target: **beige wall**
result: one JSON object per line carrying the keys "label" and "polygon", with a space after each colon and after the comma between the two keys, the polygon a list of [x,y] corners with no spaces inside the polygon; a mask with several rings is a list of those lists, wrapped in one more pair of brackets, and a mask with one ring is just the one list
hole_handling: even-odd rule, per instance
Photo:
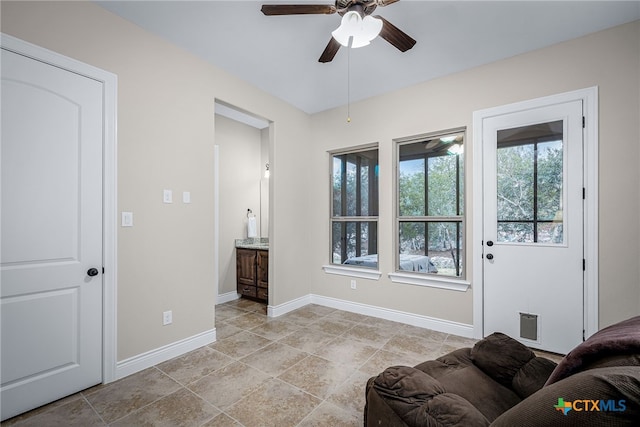
{"label": "beige wall", "polygon": [[[308,294],[308,287],[295,280],[288,267],[298,257],[297,238],[288,230],[300,228],[302,221],[289,206],[296,204],[304,187],[300,181],[305,165],[297,160],[308,155],[302,142],[308,140],[309,116],[89,2],[14,2],[3,1],[1,5],[2,31],[6,33],[116,74],[118,79],[118,210],[133,211],[135,226],[118,232],[117,331],[118,360],[122,360],[198,334],[213,328],[214,300],[213,191],[214,101],[218,99],[276,122],[277,141],[271,146],[272,182],[282,182],[283,190],[272,192],[272,249],[279,256],[273,257],[272,273],[280,287],[271,293],[272,302],[277,304]],[[191,205],[162,203],[162,192],[164,188],[172,189],[179,199],[182,191],[191,191]],[[173,325],[164,327],[161,323],[162,311],[173,309]]]}
{"label": "beige wall", "polygon": [[[312,158],[317,159],[309,164],[309,206],[310,222],[318,225],[310,230],[309,240],[319,244],[310,245],[312,293],[469,324],[473,322],[472,298],[473,286],[467,293],[391,283],[386,274],[393,270],[393,139],[463,126],[467,126],[467,190],[472,189],[472,113],[477,110],[593,86],[599,86],[600,130],[599,180],[600,184],[599,220],[600,258],[599,265],[600,327],[640,313],[640,245],[640,177],[639,173],[640,139],[639,127],[640,23],[636,22],[612,29],[377,97],[351,106],[351,123],[346,123],[346,108],[341,108],[314,115],[312,119]],[[357,291],[351,290],[348,277],[326,274],[318,267],[329,262],[329,228],[328,217],[329,185],[326,174],[329,168],[327,151],[372,142],[380,143],[380,204],[379,235],[381,280],[377,281],[359,279]],[[471,245],[467,245],[468,279],[474,266]],[[468,197],[468,219],[475,208]],[[467,242],[471,240],[472,223],[468,221]],[[351,85],[359,84],[354,78]]]}
{"label": "beige wall", "polygon": [[219,115],[215,115],[215,141],[219,148],[219,175],[220,179],[219,194],[219,265],[219,295],[236,291],[236,278],[235,239],[247,238],[247,209],[251,209],[256,218],[257,223],[260,224],[260,181],[263,175],[261,165],[261,130]]}
{"label": "beige wall", "polygon": [[[269,156],[271,168],[269,225],[271,276],[270,304],[277,306],[312,293],[465,323],[472,322],[472,290],[465,293],[391,284],[385,274],[380,281],[359,280],[358,291],[350,291],[347,278],[324,274],[320,267],[328,262],[328,150],[378,141],[380,145],[380,247],[392,248],[392,138],[467,125],[470,138],[472,112],[479,109],[596,85],[600,86],[600,326],[640,312],[640,224],[639,77],[640,27],[638,22],[358,103],[351,107],[352,122],[347,125],[345,108],[328,111],[312,117],[88,2],[1,2],[2,31],[111,72],[118,75],[118,209],[135,212],[135,227],[118,231],[118,357],[119,361],[212,329],[214,304],[213,231],[213,147],[215,143],[214,102],[215,98],[273,121]],[[191,192],[192,204],[162,204],[162,189]],[[161,327],[161,312],[172,308],[174,324],[168,327]],[[384,273],[392,270],[392,257],[382,255],[380,267]]]}

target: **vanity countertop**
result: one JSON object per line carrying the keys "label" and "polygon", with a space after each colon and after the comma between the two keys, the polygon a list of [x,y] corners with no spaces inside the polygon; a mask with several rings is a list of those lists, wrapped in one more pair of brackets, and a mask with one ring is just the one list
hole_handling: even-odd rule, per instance
{"label": "vanity countertop", "polygon": [[248,238],[244,239],[235,239],[235,247],[238,248],[248,249],[267,250],[269,249],[269,245],[268,238]]}

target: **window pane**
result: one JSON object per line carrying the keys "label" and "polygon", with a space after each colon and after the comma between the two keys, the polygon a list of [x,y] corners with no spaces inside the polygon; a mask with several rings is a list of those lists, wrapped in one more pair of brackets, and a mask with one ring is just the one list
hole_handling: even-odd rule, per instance
{"label": "window pane", "polygon": [[369,216],[369,167],[368,162],[363,162],[360,169],[360,208],[359,215],[365,216]]}
{"label": "window pane", "polygon": [[377,216],[378,212],[378,149],[333,156],[332,175],[332,216]]}
{"label": "window pane", "polygon": [[457,277],[462,276],[463,233],[462,222],[404,222],[400,223],[400,260],[399,270],[432,273]]}
{"label": "window pane", "polygon": [[425,223],[419,222],[400,222],[400,254],[415,255],[425,255],[426,253],[425,249],[426,233]]}
{"label": "window pane", "polygon": [[533,166],[534,154],[533,145],[498,147],[497,172],[497,221],[512,220],[533,220]]}
{"label": "window pane", "polygon": [[401,216],[425,216],[425,159],[413,159],[399,162],[399,208]]}
{"label": "window pane", "polygon": [[335,264],[342,264],[357,265],[369,267],[377,267],[377,222],[373,221],[335,221],[332,225],[332,262]]}
{"label": "window pane", "polygon": [[560,222],[539,223],[537,229],[538,243],[553,244],[563,244],[563,224],[561,220]]}
{"label": "window pane", "polygon": [[499,242],[512,243],[526,243],[533,242],[533,222],[525,223],[520,223],[516,222],[510,223],[500,223],[499,221],[497,230]]}
{"label": "window pane", "polygon": [[344,257],[346,260],[346,248],[343,243],[344,242],[343,235],[346,235],[346,229],[343,233],[343,227],[344,223],[340,222],[332,222],[332,263],[337,264],[341,264],[343,260],[343,247],[344,249]]}
{"label": "window pane", "polygon": [[462,252],[463,254],[462,226],[461,222],[432,222],[428,224],[429,240],[429,249],[428,254],[431,261],[437,269],[439,274],[458,277],[462,275]]}
{"label": "window pane", "polygon": [[332,185],[333,191],[332,190],[333,205],[333,216],[340,216],[342,211],[342,193],[343,185],[342,187],[343,179],[343,164],[345,160],[344,156],[333,156],[333,163]]}
{"label": "window pane", "polygon": [[562,141],[553,141],[555,142],[542,143],[538,144],[538,157],[537,161],[538,165],[537,178],[537,199],[538,220],[554,220],[559,215],[560,220],[562,217],[563,171],[563,160]]}
{"label": "window pane", "polygon": [[432,157],[428,159],[428,216],[454,216],[458,215],[458,190],[459,180],[456,175],[460,172],[458,166],[459,156],[447,155],[446,156]]}

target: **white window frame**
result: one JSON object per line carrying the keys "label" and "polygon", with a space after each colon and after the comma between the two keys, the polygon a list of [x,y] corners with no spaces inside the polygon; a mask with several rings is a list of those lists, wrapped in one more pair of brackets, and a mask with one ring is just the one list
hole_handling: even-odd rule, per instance
{"label": "white window frame", "polygon": [[[401,145],[413,143],[428,139],[432,139],[456,133],[464,135],[463,147],[468,146],[466,127],[461,127],[408,137],[394,139],[394,166],[395,170],[394,177],[394,209],[395,213],[394,226],[394,272],[387,274],[393,283],[397,283],[437,288],[465,292],[470,287],[470,283],[465,276],[459,277],[425,273],[407,272],[399,269],[400,220],[399,187],[399,149]],[[464,206],[462,215],[463,243],[462,259],[463,271],[467,275],[467,253],[468,249],[467,228],[468,220],[467,216],[468,200],[468,156],[463,156],[463,171],[464,169],[463,194]]]}
{"label": "white window frame", "polygon": [[[336,156],[374,150],[378,150],[378,168],[379,166],[379,143],[373,143],[344,149],[329,151],[329,216],[329,263],[322,267],[326,273],[367,279],[378,280],[382,274],[379,269],[380,261],[379,248],[380,248],[378,239],[376,237],[376,251],[378,254],[378,268],[363,266],[336,264],[333,263],[333,252],[332,241],[333,223],[335,220],[333,213],[333,158]],[[359,216],[357,221],[368,222],[375,222],[377,235],[379,235],[379,190],[380,186],[378,180],[378,215],[374,216]]]}

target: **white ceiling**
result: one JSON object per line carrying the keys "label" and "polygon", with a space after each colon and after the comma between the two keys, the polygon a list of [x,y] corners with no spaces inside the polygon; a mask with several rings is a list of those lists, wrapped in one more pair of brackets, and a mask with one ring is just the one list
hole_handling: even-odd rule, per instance
{"label": "white ceiling", "polygon": [[330,33],[341,24],[339,14],[326,15],[264,16],[260,11],[261,5],[290,3],[333,4],[332,0],[262,1],[97,1],[99,5],[219,67],[290,103],[309,114],[347,104],[348,57],[350,56],[350,98],[352,102],[547,46],[607,28],[640,19],[640,1],[431,1],[403,0],[375,11],[418,41],[414,48],[403,54],[381,38],[377,38],[367,47],[352,49],[349,56],[346,48],[342,48],[331,63],[319,63],[318,59],[329,40]]}

